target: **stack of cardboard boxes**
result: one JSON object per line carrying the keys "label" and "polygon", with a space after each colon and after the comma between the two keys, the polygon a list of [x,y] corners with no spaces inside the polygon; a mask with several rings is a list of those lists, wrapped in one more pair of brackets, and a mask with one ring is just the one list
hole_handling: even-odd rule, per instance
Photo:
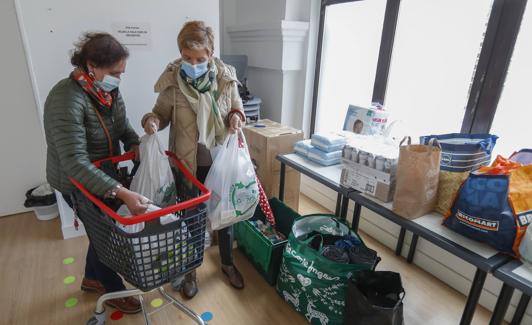
{"label": "stack of cardboard boxes", "polygon": [[[280,172],[280,162],[275,158],[279,154],[293,153],[295,142],[302,140],[304,136],[302,131],[289,127],[284,126],[276,122],[270,120],[264,119],[243,128],[249,150],[252,160],[256,167],[257,174],[269,198],[274,197],[278,197],[279,192]],[[294,210],[298,212],[299,206],[300,182],[300,173],[288,167],[287,166],[286,171],[285,183],[284,202]]]}

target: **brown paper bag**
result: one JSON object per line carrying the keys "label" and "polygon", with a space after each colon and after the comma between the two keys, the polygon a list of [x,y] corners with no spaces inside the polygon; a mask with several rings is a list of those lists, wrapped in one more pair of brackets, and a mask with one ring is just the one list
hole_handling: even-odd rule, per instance
{"label": "brown paper bag", "polygon": [[[399,158],[396,177],[396,188],[393,203],[393,211],[404,218],[413,219],[424,215],[430,212],[434,209],[437,199],[437,194],[439,177],[441,153],[441,148],[436,139],[431,139],[428,145],[412,145],[410,137],[406,137],[401,142]],[[402,145],[407,138],[408,140],[408,145]]]}

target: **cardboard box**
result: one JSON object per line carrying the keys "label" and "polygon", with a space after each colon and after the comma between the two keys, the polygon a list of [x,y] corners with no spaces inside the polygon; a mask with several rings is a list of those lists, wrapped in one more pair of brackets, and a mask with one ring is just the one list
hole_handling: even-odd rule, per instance
{"label": "cardboard box", "polygon": [[[269,198],[278,196],[280,177],[280,162],[275,158],[279,154],[294,153],[294,143],[304,138],[303,131],[284,126],[271,120],[264,119],[253,124],[247,125],[243,129],[249,149],[252,160],[257,168],[257,174]],[[300,173],[286,166],[284,202],[297,212],[299,208],[300,180]]]}
{"label": "cardboard box", "polygon": [[343,166],[341,176],[341,184],[349,188],[352,188],[361,192],[371,195],[384,202],[388,202],[392,201],[395,188],[395,175],[381,171],[344,159],[343,162]]}

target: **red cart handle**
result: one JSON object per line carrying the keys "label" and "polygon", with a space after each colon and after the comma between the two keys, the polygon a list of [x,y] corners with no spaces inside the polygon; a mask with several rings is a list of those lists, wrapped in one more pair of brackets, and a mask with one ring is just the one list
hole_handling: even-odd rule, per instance
{"label": "red cart handle", "polygon": [[[69,177],[70,181],[91,201],[101,209],[107,215],[121,224],[126,225],[130,225],[148,221],[195,206],[210,199],[211,192],[200,182],[199,182],[177,157],[173,152],[165,151],[168,156],[185,176],[189,180],[203,193],[199,196],[183,202],[163,208],[159,210],[140,215],[125,217],[118,214],[106,205],[94,195],[87,190],[84,186],[74,179]],[[134,152],[129,152],[120,156],[116,156],[92,162],[96,167],[100,167],[103,161],[110,161],[114,164],[124,161],[133,160],[135,156]]]}

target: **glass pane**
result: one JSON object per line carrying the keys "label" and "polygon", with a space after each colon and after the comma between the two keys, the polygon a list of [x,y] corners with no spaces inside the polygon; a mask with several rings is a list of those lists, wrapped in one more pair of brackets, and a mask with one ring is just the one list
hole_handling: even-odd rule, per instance
{"label": "glass pane", "polygon": [[320,78],[316,119],[316,132],[341,130],[349,103],[361,106],[369,106],[371,102],[381,37],[386,1],[382,0],[372,0],[370,1],[359,1],[328,6],[325,15]]}
{"label": "glass pane", "polygon": [[501,96],[491,129],[491,133],[500,137],[495,147],[494,154],[500,154],[505,157],[522,148],[532,148],[532,144],[530,132],[530,124],[532,120],[532,108],[524,96],[530,93],[530,79],[532,75],[532,65],[530,61],[532,57],[532,10],[531,5],[528,5],[525,12],[520,30],[514,50],[512,60],[506,80],[503,92]]}
{"label": "glass pane", "polygon": [[398,128],[392,132],[398,136],[408,134],[415,140],[421,135],[460,132],[468,98],[470,85],[491,9],[492,0],[465,1],[461,0],[402,0],[397,27],[385,106],[390,113],[390,121],[399,120]]}

